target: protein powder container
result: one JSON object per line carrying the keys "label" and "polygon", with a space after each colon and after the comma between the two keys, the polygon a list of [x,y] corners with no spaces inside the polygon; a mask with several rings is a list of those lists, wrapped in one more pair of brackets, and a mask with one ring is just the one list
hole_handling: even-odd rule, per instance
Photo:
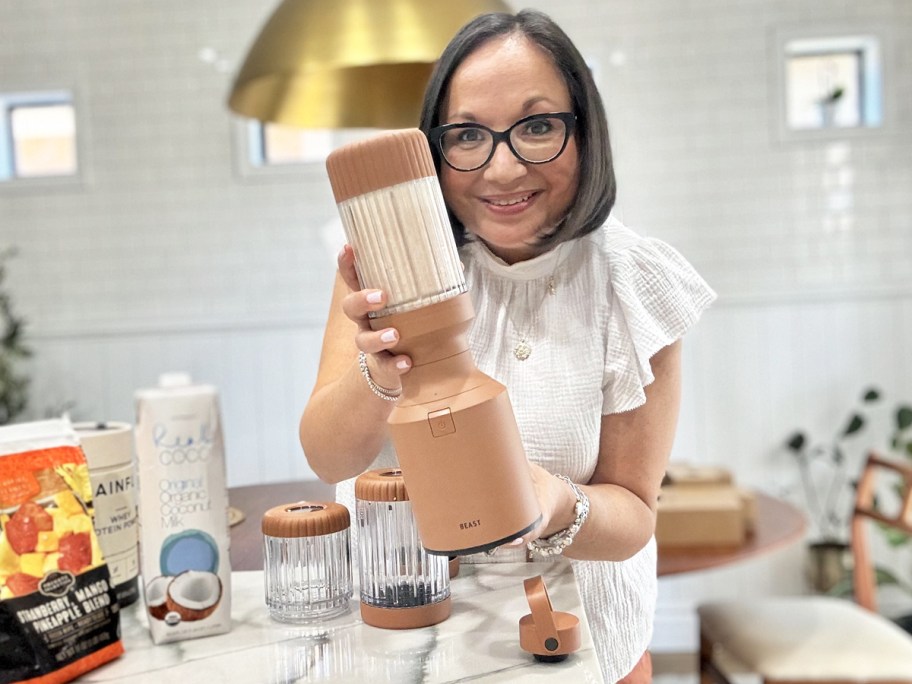
{"label": "protein powder container", "polygon": [[121,607],[131,604],[139,597],[138,579],[139,569],[136,478],[134,469],[132,425],[120,422],[85,422],[73,424],[88,464],[95,516],[94,526],[102,552],[108,565],[115,591]]}

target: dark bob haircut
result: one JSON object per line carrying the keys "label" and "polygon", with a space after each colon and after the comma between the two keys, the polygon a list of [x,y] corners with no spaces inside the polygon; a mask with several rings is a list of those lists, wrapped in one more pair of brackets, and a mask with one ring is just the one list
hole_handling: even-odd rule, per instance
{"label": "dark bob haircut", "polygon": [[[419,128],[427,135],[432,128],[441,124],[441,110],[453,74],[466,58],[482,45],[493,38],[514,34],[522,35],[547,53],[565,80],[572,100],[573,112],[577,116],[576,135],[581,172],[577,194],[565,219],[554,232],[539,238],[538,245],[544,247],[584,235],[599,228],[608,217],[616,199],[616,183],[606,117],[602,101],[587,64],[573,43],[558,25],[545,14],[532,10],[524,10],[516,14],[494,13],[480,15],[461,28],[445,49],[435,67],[425,92]],[[467,240],[466,229],[450,210],[450,220],[457,244],[463,245]],[[441,162],[438,151],[431,146],[439,176]]]}

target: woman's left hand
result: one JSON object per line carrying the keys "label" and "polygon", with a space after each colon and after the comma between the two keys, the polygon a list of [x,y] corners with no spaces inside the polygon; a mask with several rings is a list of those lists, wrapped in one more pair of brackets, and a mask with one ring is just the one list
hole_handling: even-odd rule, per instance
{"label": "woman's left hand", "polygon": [[542,515],[541,523],[534,529],[522,537],[515,540],[511,543],[506,544],[503,548],[522,546],[533,540],[549,536],[569,527],[573,520],[573,512],[576,501],[573,492],[567,484],[540,466],[529,463],[530,473],[532,477],[533,487]]}
{"label": "woman's left hand", "polygon": [[550,536],[569,527],[574,519],[574,508],[576,501],[575,495],[567,483],[558,478],[540,466],[529,463],[534,489],[540,505],[542,516],[542,522],[535,530],[528,535],[525,541]]}

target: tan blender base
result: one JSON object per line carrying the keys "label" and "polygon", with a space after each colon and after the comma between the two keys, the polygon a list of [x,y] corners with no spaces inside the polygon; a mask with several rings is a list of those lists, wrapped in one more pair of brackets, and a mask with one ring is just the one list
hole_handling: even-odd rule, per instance
{"label": "tan blender base", "polygon": [[425,627],[437,624],[448,618],[451,612],[451,597],[445,599],[429,605],[400,608],[385,608],[370,606],[361,601],[360,608],[362,618],[365,623],[375,627],[387,629],[409,629]]}
{"label": "tan blender base", "polygon": [[529,468],[506,387],[478,370],[470,353],[465,335],[475,314],[468,293],[412,311],[371,319],[372,328],[396,327],[401,337],[393,352],[410,355],[414,367],[402,377],[403,394],[387,419],[422,543],[429,553],[444,555],[474,554],[512,541],[534,529],[541,518]]}

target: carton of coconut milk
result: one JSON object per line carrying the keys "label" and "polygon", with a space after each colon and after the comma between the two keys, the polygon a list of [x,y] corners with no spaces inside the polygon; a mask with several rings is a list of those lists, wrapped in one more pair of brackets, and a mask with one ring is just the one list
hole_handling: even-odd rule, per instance
{"label": "carton of coconut milk", "polygon": [[185,374],[167,374],[160,378],[159,387],[137,391],[135,440],[139,486],[140,549],[143,592],[153,642],[159,644],[227,632],[230,628],[230,575],[228,509],[224,451],[217,392],[212,386],[192,384]]}

